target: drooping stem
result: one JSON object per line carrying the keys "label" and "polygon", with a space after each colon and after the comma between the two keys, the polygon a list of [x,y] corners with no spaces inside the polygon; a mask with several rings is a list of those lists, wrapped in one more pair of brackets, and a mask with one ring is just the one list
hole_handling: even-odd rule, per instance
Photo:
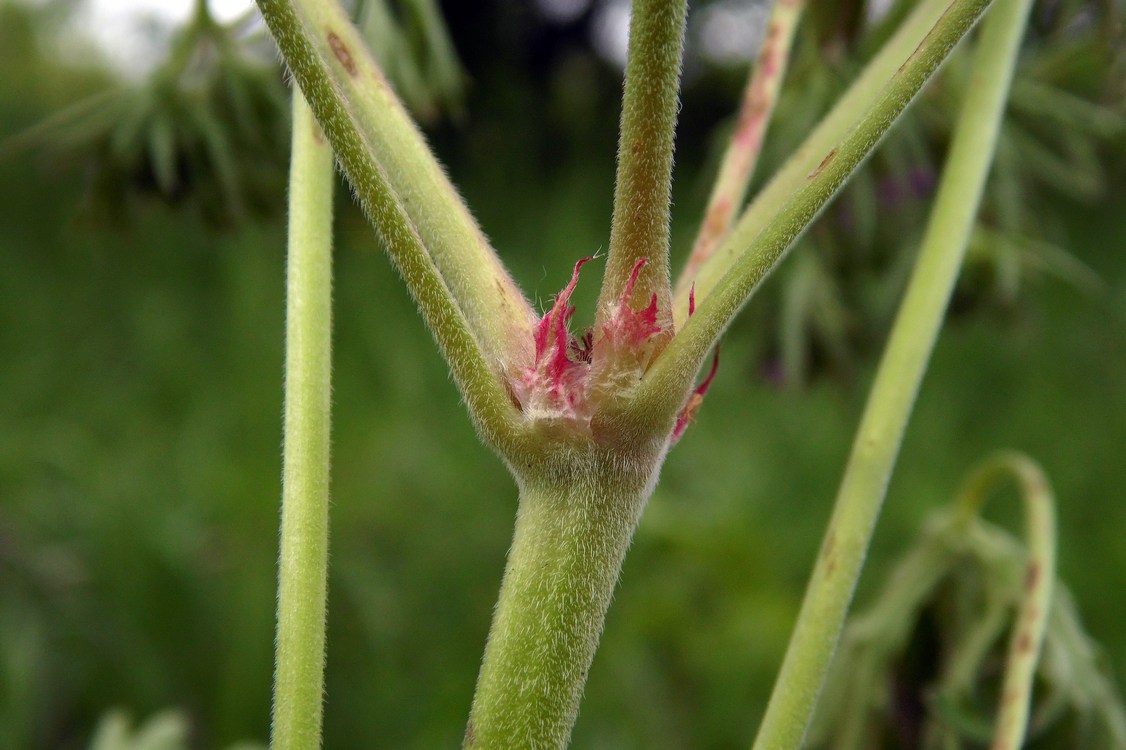
{"label": "drooping stem", "polygon": [[280,541],[276,666],[271,743],[273,750],[313,750],[320,748],[326,616],[330,441],[333,154],[302,95],[293,93],[293,138],[289,198],[283,483]]}
{"label": "drooping stem", "polygon": [[598,304],[598,329],[627,282],[638,260],[647,259],[635,289],[634,302],[644,304],[656,293],[659,321],[667,336],[671,334],[671,288],[669,266],[669,219],[673,150],[687,2],[683,0],[633,0],[628,61],[625,76],[613,218],[606,270]]}
{"label": "drooping stem", "polygon": [[1026,0],[998,0],[980,38],[974,69],[920,254],[883,357],[850,456],[836,502],[785,659],[754,747],[758,750],[782,750],[799,747],[804,736],[848,610],[913,404],[960,268],[990,166],[1030,2]]}
{"label": "drooping stem", "polygon": [[[724,154],[705,210],[703,219],[684,271],[678,278],[675,298],[686,301],[698,267],[704,263],[730,229],[733,220],[741,210],[789,62],[790,52],[796,29],[805,6],[805,0],[775,0],[754,69],[746,85],[737,118],[736,126]],[[688,316],[688,309],[674,308],[678,327]]]}
{"label": "drooping stem", "polygon": [[1027,729],[1033,681],[1050,614],[1055,571],[1056,543],[1054,500],[1047,481],[1038,465],[1019,453],[1002,453],[983,465],[968,481],[958,501],[957,520],[965,526],[978,515],[988,493],[999,480],[1010,474],[1018,480],[1025,508],[1028,561],[1022,599],[1011,638],[993,742],[991,750],[1018,750],[1022,745]]}
{"label": "drooping stem", "polygon": [[567,745],[581,696],[623,560],[655,476],[655,465],[644,462],[644,471],[630,476],[621,475],[621,456],[589,447],[547,463],[566,468],[522,482],[515,532],[466,731],[464,747],[491,750],[510,748],[560,749]]}

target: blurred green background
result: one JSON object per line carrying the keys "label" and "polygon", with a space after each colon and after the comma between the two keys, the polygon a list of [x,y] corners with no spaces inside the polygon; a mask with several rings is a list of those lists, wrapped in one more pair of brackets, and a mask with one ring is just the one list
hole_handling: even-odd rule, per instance
{"label": "blurred green background", "polygon": [[[105,170],[105,153],[16,144],[0,155],[0,748],[85,748],[100,716],[118,706],[141,718],[168,706],[186,711],[195,748],[268,738],[281,444],[285,154],[283,137],[263,147],[252,200],[219,221],[189,180],[164,201],[134,172]],[[580,748],[727,748],[747,745],[769,693],[872,375],[888,314],[848,311],[841,342],[813,315],[801,348],[802,378],[779,376],[779,351],[794,347],[778,320],[789,278],[783,268],[726,337],[720,373],[695,425],[671,454],[625,567],[573,737]],[[433,748],[459,744],[515,513],[515,490],[501,463],[477,442],[434,345],[361,217],[341,188],[337,235],[331,585],[325,727],[326,747]],[[1126,194],[1121,157],[1106,157],[1101,183],[1081,202],[1064,195],[1051,200],[1052,237],[1100,279],[1087,287],[1023,269],[1018,288],[989,281],[964,285],[927,377],[890,490],[860,594],[861,602],[929,513],[949,500],[968,468],[999,446],[1023,450],[1042,463],[1059,496],[1061,574],[1118,676],[1126,673]],[[608,235],[620,70],[591,43],[596,12],[555,21],[536,6],[495,2],[446,8],[468,83],[459,114],[432,126],[430,139],[484,227],[531,297],[542,304],[563,284],[575,259],[605,247]],[[0,143],[85,96],[116,85],[103,63],[60,62],[54,37],[69,4],[34,10],[0,1]],[[674,193],[674,246],[683,257],[706,197],[717,147],[744,73],[699,58],[688,61]],[[820,239],[850,231],[845,220],[813,234],[787,268]],[[588,321],[597,286],[593,273],[575,299]],[[780,118],[771,142],[791,142],[802,134]],[[993,517],[1013,527],[1020,517],[1001,501]],[[885,200],[879,211],[906,212]]]}

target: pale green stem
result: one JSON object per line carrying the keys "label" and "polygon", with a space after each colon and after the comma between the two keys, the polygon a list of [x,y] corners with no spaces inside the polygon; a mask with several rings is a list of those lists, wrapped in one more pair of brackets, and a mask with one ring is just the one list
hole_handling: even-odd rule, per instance
{"label": "pale green stem", "polygon": [[950,0],[921,0],[918,6],[864,69],[830,111],[753,200],[732,231],[703,264],[687,266],[679,280],[674,304],[678,316],[686,314],[689,291],[694,284],[697,305],[702,303],[735,261],[776,217],[794,192],[802,186],[828,152],[845,137],[877,98],[902,64],[925,39],[950,5]]}
{"label": "pale green stem", "polygon": [[962,262],[992,159],[1030,0],[997,0],[997,7],[986,22],[979,45],[974,68],[920,254],[881,363],[853,446],[836,502],[785,659],[754,747],[760,750],[786,750],[799,747],[804,736],[848,610],[912,407]]}
{"label": "pale green stem", "polygon": [[619,572],[645,501],[656,478],[656,461],[640,461],[637,474],[622,475],[622,466],[631,462],[618,451],[581,447],[544,462],[548,468],[533,479],[522,479],[516,528],[467,727],[464,747],[488,749],[529,748],[544,750],[566,747]]}
{"label": "pale green stem", "polygon": [[730,229],[734,218],[742,208],[749,183],[760,155],[763,141],[773,113],[788,65],[794,35],[805,6],[805,0],[775,0],[755,66],[745,88],[734,131],[723,156],[701,225],[685,268],[677,283],[675,299],[684,302],[683,306],[674,308],[677,328],[683,324],[689,314],[687,302],[697,269],[707,260]]}
{"label": "pale green stem", "polygon": [[280,541],[276,665],[271,746],[274,750],[313,750],[320,747],[321,733],[326,609],[330,444],[331,355],[332,218],[334,172],[332,152],[303,97],[296,91],[293,97],[293,136],[289,194],[283,484]]}
{"label": "pale green stem", "polygon": [[[982,466],[969,480],[960,497],[956,512],[958,521],[965,527],[979,513],[988,493],[998,481],[1008,475],[1015,477],[1020,484],[1025,507],[1028,560],[1023,596],[1010,642],[1008,658],[1000,700],[992,750],[1019,750],[1026,734],[1034,677],[1049,618],[1055,574],[1056,543],[1054,501],[1048,482],[1037,465],[1021,454],[1003,453]],[[1009,0],[998,0],[998,8]]]}
{"label": "pale green stem", "polygon": [[666,338],[672,334],[671,289],[669,266],[669,220],[673,151],[687,0],[633,0],[628,59],[625,76],[612,227],[605,272],[598,306],[596,332],[611,313],[637,261],[647,259],[634,292],[633,305],[645,306],[653,293],[657,294],[658,321]]}
{"label": "pale green stem", "polygon": [[[827,150],[812,171],[804,176],[801,184],[786,200],[764,229],[746,243],[744,251],[645,375],[629,408],[660,421],[680,408],[696,375],[711,348],[766,275],[875,147],[988,5],[990,0],[953,0],[931,30],[897,68],[879,96],[838,144]],[[742,237],[742,220],[731,236]]]}
{"label": "pale green stem", "polygon": [[[419,175],[437,172],[413,146],[402,156],[408,163],[386,170],[379,160],[395,148],[384,143],[378,157],[351,99],[342,94],[341,78],[351,81],[363,73],[363,86],[387,97],[384,111],[374,104],[364,110],[364,123],[400,109],[347,19],[338,18],[337,4],[314,0],[301,0],[322,14],[333,8],[332,26],[311,36],[288,0],[259,0],[259,7],[365,210],[417,303],[421,313],[439,345],[483,439],[504,454],[523,445],[523,422],[502,380],[505,363],[530,362],[532,312],[489,248],[479,245],[472,230],[463,226],[432,248],[424,238],[443,234],[444,218],[454,222],[462,209],[449,209],[449,201],[461,202],[447,185],[436,185],[434,194],[426,190],[427,181],[412,182],[411,163],[419,167]],[[465,245],[446,246],[455,237],[464,237]],[[321,47],[329,45],[331,63],[323,58]],[[401,134],[397,125],[385,123],[388,132]]]}

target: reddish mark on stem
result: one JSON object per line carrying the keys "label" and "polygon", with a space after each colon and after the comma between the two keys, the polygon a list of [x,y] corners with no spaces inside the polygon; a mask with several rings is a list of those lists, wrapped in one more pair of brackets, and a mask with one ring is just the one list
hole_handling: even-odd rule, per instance
{"label": "reddish mark on stem", "polygon": [[815,170],[810,174],[808,179],[812,180],[818,176],[836,157],[839,149],[835,146],[824,158]]}
{"label": "reddish mark on stem", "polygon": [[352,56],[349,50],[341,38],[333,31],[329,31],[327,35],[327,41],[334,54],[350,76],[356,77],[358,73],[358,69]]}
{"label": "reddish mark on stem", "polygon": [[765,47],[761,57],[760,62],[764,76],[769,77],[776,75],[778,67],[776,51],[772,45]]}
{"label": "reddish mark on stem", "polygon": [[1038,561],[1030,562],[1027,572],[1025,582],[1025,588],[1030,591],[1037,587],[1041,574],[1041,567]]}

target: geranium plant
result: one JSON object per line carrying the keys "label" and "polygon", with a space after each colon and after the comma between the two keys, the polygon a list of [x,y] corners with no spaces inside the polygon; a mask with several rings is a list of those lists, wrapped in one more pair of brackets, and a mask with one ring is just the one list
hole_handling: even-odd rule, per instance
{"label": "geranium plant", "polygon": [[[922,0],[790,159],[744,207],[749,179],[777,98],[804,0],[776,0],[733,134],[695,243],[675,284],[670,271],[669,210],[686,0],[633,1],[612,222],[605,258],[574,258],[572,279],[541,314],[530,304],[478,227],[345,12],[334,0],[258,0],[296,85],[291,187],[285,465],[273,743],[276,748],[317,748],[321,726],[328,513],[332,163],[335,158],[413,296],[444,356],[478,434],[509,467],[520,493],[515,532],[465,734],[466,748],[562,747],[567,744],[623,558],[669,449],[689,430],[718,366],[718,339],[770,272],[872,150],[990,4],[988,0]],[[964,253],[988,171],[1030,0],[996,0],[981,33],[973,72],[919,259],[870,397],[783,668],[755,744],[761,749],[797,748],[804,738],[848,608],[914,398]],[[571,292],[601,264],[602,278],[594,324],[588,331],[572,328]],[[1018,747],[1024,727],[999,731],[997,747]],[[1018,702],[1028,701],[1028,676],[1015,679]]]}

